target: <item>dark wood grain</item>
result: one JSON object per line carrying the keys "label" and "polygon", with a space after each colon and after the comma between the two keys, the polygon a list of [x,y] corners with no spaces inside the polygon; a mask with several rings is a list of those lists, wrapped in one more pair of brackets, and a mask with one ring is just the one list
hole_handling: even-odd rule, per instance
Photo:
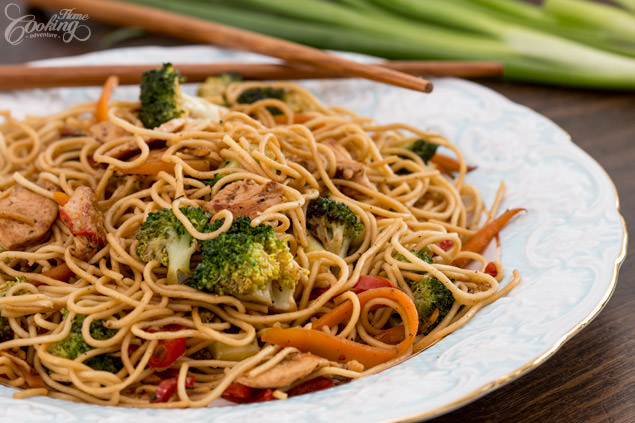
{"label": "dark wood grain", "polygon": [[[503,387],[459,409],[429,421],[436,423],[478,422],[513,422],[518,423],[541,422],[606,422],[627,423],[635,422],[635,266],[632,259],[634,246],[632,241],[626,261],[622,265],[615,292],[604,310],[584,329],[563,346],[555,355],[538,368]],[[548,117],[570,134],[574,142],[598,161],[613,179],[620,196],[622,213],[631,228],[635,219],[635,93],[601,92],[563,89],[501,82],[479,81],[516,102],[527,106]],[[91,21],[92,37],[85,42],[64,43],[54,39],[27,40],[18,47],[8,45],[1,35],[8,23],[0,10],[0,64],[21,63],[31,60],[78,54],[103,49],[102,41],[114,28]],[[150,45],[181,45],[179,40],[157,37],[144,37],[123,43],[117,46]]]}

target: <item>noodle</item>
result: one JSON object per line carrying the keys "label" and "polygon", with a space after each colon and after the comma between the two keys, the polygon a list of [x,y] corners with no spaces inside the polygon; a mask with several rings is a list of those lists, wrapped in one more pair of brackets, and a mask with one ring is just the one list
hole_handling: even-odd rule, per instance
{"label": "noodle", "polygon": [[[375,298],[363,303],[353,289],[362,277],[384,278],[412,298],[411,280],[435,277],[455,300],[451,309],[439,319],[431,318],[428,329],[403,346],[403,352],[373,367],[358,360],[323,360],[319,366],[283,386],[270,386],[271,398],[286,399],[291,388],[325,377],[340,383],[377,372],[402,361],[465,324],[481,308],[508,292],[520,281],[517,272],[501,291],[503,272],[499,259],[494,261],[495,277],[484,270],[488,260],[479,253],[461,253],[479,263],[479,272],[451,265],[465,240],[475,234],[483,220],[493,220],[502,198],[502,186],[491,212],[485,209],[477,189],[465,182],[467,167],[461,152],[442,136],[402,124],[379,125],[342,108],[322,106],[307,90],[287,82],[268,85],[293,94],[293,103],[272,98],[241,105],[237,100],[244,90],[264,86],[258,82],[231,83],[224,96],[229,107],[221,120],[185,118],[171,123],[173,127],[144,128],[139,120],[137,102],[112,102],[106,124],[118,134],[104,141],[90,134],[95,122],[94,103],[81,104],[54,115],[16,120],[6,111],[0,129],[0,202],[19,187],[50,202],[57,190],[71,198],[83,187],[91,188],[105,228],[104,244],[83,255],[74,233],[59,215],[43,239],[18,248],[0,250],[0,310],[12,333],[0,343],[0,382],[23,389],[15,398],[43,395],[98,404],[138,407],[177,408],[207,406],[238,381],[259,377],[300,357],[299,348],[265,344],[260,338],[267,328],[301,328],[387,352],[402,345],[385,337],[392,327],[399,338],[409,333],[409,306],[397,298]],[[222,189],[249,180],[259,186],[276,183],[282,199],[253,215],[252,225],[272,225],[278,238],[286,241],[296,263],[307,272],[294,293],[297,310],[276,311],[257,301],[199,291],[185,284],[166,284],[166,269],[157,260],[143,261],[137,253],[136,232],[149,214],[167,207],[199,244],[220,237],[237,217],[228,208],[210,214],[222,223],[214,232],[199,231],[182,211],[185,206],[205,208]],[[343,256],[309,248],[307,208],[312,201],[325,196],[350,208],[365,228]],[[459,169],[452,178],[404,147],[404,143],[421,138],[445,148],[457,157]],[[80,315],[81,335],[90,348],[72,360],[55,354],[54,346],[68,337]],[[158,346],[183,340],[183,353],[164,370],[151,366]],[[220,344],[234,348],[257,348],[245,358],[233,360],[210,356],[210,347]],[[336,313],[343,304],[351,305],[345,320],[319,328],[313,326],[317,318]],[[33,226],[38,222],[29,215],[0,209],[0,219]],[[115,372],[91,368],[91,360],[106,355],[121,363]],[[174,395],[163,402],[156,401],[166,378],[175,384]],[[158,154],[159,160],[155,174],[134,173]],[[113,336],[96,338],[91,330],[97,321]],[[342,147],[353,164],[350,169],[341,168]],[[204,169],[194,165],[201,158],[215,164]],[[53,275],[62,265],[69,272],[66,278]],[[128,148],[133,152],[126,157],[113,153]],[[204,182],[215,177],[221,178],[211,187]],[[230,167],[218,167],[224,160],[233,163]],[[425,250],[430,261],[415,252]],[[65,135],[69,128],[79,134]]]}

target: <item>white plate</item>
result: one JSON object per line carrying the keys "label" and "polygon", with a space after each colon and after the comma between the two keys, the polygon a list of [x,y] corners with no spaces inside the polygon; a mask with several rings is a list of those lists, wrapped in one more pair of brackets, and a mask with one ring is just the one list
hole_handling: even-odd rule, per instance
{"label": "white plate", "polygon": [[[462,149],[470,163],[479,166],[467,179],[482,191],[486,204],[490,204],[501,179],[507,183],[507,194],[502,207],[524,207],[529,211],[502,232],[503,264],[509,273],[515,267],[522,273],[522,283],[510,294],[479,312],[467,325],[407,362],[381,373],[328,390],[286,400],[247,405],[184,410],[148,410],[95,406],[39,397],[13,401],[11,388],[0,387],[0,422],[101,422],[171,423],[175,421],[289,422],[392,421],[428,418],[467,403],[539,365],[599,313],[615,287],[618,267],[625,255],[626,227],[619,213],[615,186],[600,166],[570,141],[569,136],[552,122],[525,107],[513,103],[494,92],[470,82],[449,78],[435,80],[435,93],[428,95],[362,80],[310,81],[304,84],[327,104],[343,106],[384,123],[399,121],[442,133]],[[260,56],[205,47],[121,49],[43,62],[49,65],[127,63],[262,61]],[[15,115],[52,113],[82,101],[96,100],[99,88],[81,89],[34,90],[0,94],[0,109],[11,109]],[[136,98],[137,88],[129,87],[118,89],[117,98]]]}

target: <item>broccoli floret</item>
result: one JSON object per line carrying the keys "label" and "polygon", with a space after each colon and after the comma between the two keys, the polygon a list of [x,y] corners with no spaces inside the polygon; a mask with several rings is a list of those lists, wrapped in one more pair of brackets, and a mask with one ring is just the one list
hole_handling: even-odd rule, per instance
{"label": "broccoli floret", "polygon": [[[257,101],[268,99],[276,99],[282,101],[287,104],[294,113],[301,113],[314,107],[314,104],[302,94],[294,90],[289,90],[282,88],[277,88],[270,86],[261,86],[244,89],[235,101],[239,104],[251,104]],[[266,107],[273,116],[282,114],[281,110],[274,106]]]}
{"label": "broccoli floret", "polygon": [[364,230],[364,225],[348,206],[344,204],[325,197],[320,197],[310,202],[307,209],[307,227],[311,235],[317,239],[325,249],[335,254],[345,257],[352,241],[360,235]]}
{"label": "broccoli floret", "polygon": [[170,63],[165,63],[162,68],[148,71],[143,74],[140,86],[141,92],[140,96],[141,106],[139,114],[140,119],[146,128],[154,128],[170,120],[186,114],[196,118],[208,118],[220,121],[222,108],[202,98],[190,96],[182,92],[181,88],[184,78],[174,69]]}
{"label": "broccoli floret", "polygon": [[[296,306],[293,296],[297,282],[306,277],[306,271],[295,262],[286,242],[277,239],[272,226],[264,224],[252,227],[250,217],[240,216],[235,219],[229,229],[214,239],[202,242],[202,261],[197,265],[192,277],[186,283],[196,289],[220,295],[231,295],[243,299],[267,304],[276,310],[294,310]],[[215,221],[210,227],[211,231],[218,229],[223,221]]]}
{"label": "broccoli floret", "polygon": [[0,316],[0,342],[4,342],[13,339],[13,331],[10,325],[8,318],[4,317],[5,316]]}
{"label": "broccoli floret", "polygon": [[[427,263],[432,264],[433,260],[430,254],[430,251],[426,248],[422,249],[418,251],[414,250],[411,250],[411,254],[412,253],[417,257],[423,261]],[[393,258],[394,258],[399,261],[409,262],[409,260],[399,252],[395,252],[394,254],[393,252]]]}
{"label": "broccoli floret", "polygon": [[[19,276],[14,280],[5,282],[1,287],[0,285],[0,297],[5,297],[10,288],[21,283],[26,283],[28,279],[24,276]],[[21,289],[16,292],[14,292],[14,295],[21,295],[26,293],[28,291],[24,290]]]}
{"label": "broccoli floret", "polygon": [[[215,175],[212,178],[203,180],[202,181],[204,184],[210,187],[214,187],[219,180],[223,177],[228,175],[228,173],[220,173]],[[217,167],[220,169],[222,168],[235,167],[240,167],[239,161],[232,159],[225,161],[221,166]]]}
{"label": "broccoli floret", "polygon": [[[427,277],[417,281],[408,281],[408,284],[413,294],[415,304],[418,314],[421,327],[420,333],[428,334],[447,314],[451,308],[454,302],[454,298],[450,290],[444,286],[442,282],[433,277]],[[430,322],[436,309],[438,311],[438,315],[434,321]]]}
{"label": "broccoli floret", "polygon": [[243,79],[240,75],[233,73],[224,73],[217,76],[209,76],[199,87],[197,93],[198,97],[221,97],[226,101],[225,94],[228,86],[235,82],[239,82]]}
{"label": "broccoli floret", "polygon": [[[171,209],[165,209],[150,213],[137,232],[136,237],[139,242],[137,253],[140,259],[145,262],[156,260],[168,267],[167,278],[168,284],[175,284],[181,282],[185,277],[190,275],[190,259],[196,248],[196,242],[182,224],[176,217]],[[180,209],[198,231],[205,231],[212,217],[202,209],[188,206]]]}
{"label": "broccoli floret", "polygon": [[[251,104],[258,101],[266,99],[277,99],[285,102],[286,90],[266,86],[263,87],[259,87],[249,88],[241,92],[236,101],[240,104]],[[279,115],[283,113],[278,107],[268,106],[267,109],[272,115]]]}
{"label": "broccoli floret", "polygon": [[[13,339],[14,334],[9,322],[8,318],[0,315],[0,342],[4,342]],[[27,282],[27,278],[24,276],[19,276],[14,280],[8,281],[0,286],[0,297],[4,297],[7,293],[10,288],[21,283]],[[14,291],[14,295],[22,295],[28,292],[25,290],[20,289],[15,292]]]}
{"label": "broccoli floret", "polygon": [[[71,360],[75,359],[81,355],[93,349],[84,339],[81,332],[86,315],[81,315],[77,314],[73,319],[70,332],[68,336],[60,341],[54,343],[48,348],[48,352],[54,355]],[[122,366],[121,360],[108,354],[102,354],[85,360],[84,363],[95,370],[101,370],[116,373]],[[105,340],[110,338],[116,334],[116,330],[106,328],[101,320],[93,320],[90,326],[90,333],[93,338],[99,340]],[[64,309],[63,314],[67,313]]]}
{"label": "broccoli floret", "polygon": [[279,89],[268,86],[259,87],[249,88],[241,92],[237,99],[237,103],[244,104],[251,104],[258,101],[271,98],[280,100],[284,101],[285,96],[286,92],[284,89]]}
{"label": "broccoli floret", "polygon": [[427,164],[431,158],[435,155],[439,145],[432,143],[426,141],[422,139],[418,139],[400,147],[410,150],[418,156],[419,156],[424,163]]}

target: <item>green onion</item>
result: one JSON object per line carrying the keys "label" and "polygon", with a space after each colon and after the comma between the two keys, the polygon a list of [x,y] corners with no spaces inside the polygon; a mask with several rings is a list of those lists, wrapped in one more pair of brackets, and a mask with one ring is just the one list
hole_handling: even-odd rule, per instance
{"label": "green onion", "polygon": [[[333,26],[318,22],[287,18],[258,11],[248,10],[233,1],[226,1],[221,4],[198,0],[184,0],[177,2],[169,0],[127,0],[131,2],[148,5],[183,14],[238,27],[322,48],[357,52],[394,59],[423,59],[427,58],[444,59],[459,59],[464,58],[476,60],[485,57],[492,60],[502,59],[511,55],[511,50],[497,42],[484,37],[460,34],[455,31],[430,25],[420,25],[407,22],[412,28],[412,32],[400,30],[401,36],[391,34],[390,28],[368,31],[378,21],[361,14],[350,14],[345,16],[358,20],[353,25],[343,26]],[[342,7],[330,11],[335,12],[331,16],[335,20],[345,12],[353,12]],[[324,14],[315,19],[327,20]],[[303,2],[302,12],[308,10]],[[301,16],[310,17],[312,13],[306,13]],[[401,22],[401,18],[395,17],[396,22]],[[311,3],[322,4],[320,0]],[[346,23],[346,19],[342,19],[342,24]],[[291,0],[291,4],[298,4]]]}
{"label": "green onion", "polygon": [[516,52],[528,58],[560,64],[575,66],[585,70],[603,72],[606,67],[611,67],[615,75],[635,71],[635,61],[621,56],[599,50],[579,43],[532,29],[510,24],[492,17],[477,8],[452,0],[439,1],[393,0],[389,2],[378,0],[372,0],[376,3],[408,16],[438,24],[447,24],[495,37]]}
{"label": "green onion", "polygon": [[635,0],[613,0],[614,2],[619,4],[623,6],[624,8],[628,10],[632,13],[635,13]]}
{"label": "green onion", "polygon": [[521,26],[525,26],[573,40],[604,50],[628,56],[635,57],[635,37],[619,35],[611,30],[586,26],[582,27],[569,21],[564,21],[553,15],[548,13],[542,8],[535,5],[517,1],[483,0],[462,0],[477,4],[483,12],[509,23]]}
{"label": "green onion", "polygon": [[546,12],[566,22],[571,22],[579,25],[603,29],[620,34],[635,41],[635,16],[611,6],[582,0],[546,0],[543,5]]}
{"label": "green onion", "polygon": [[[320,48],[358,52],[393,59],[495,60],[504,62],[506,79],[589,88],[635,89],[635,58],[635,39],[623,23],[611,29],[611,25],[600,25],[594,18],[580,19],[586,9],[568,14],[558,3],[565,2],[581,3],[583,0],[551,0],[550,10],[512,0],[329,0],[179,0],[127,0],[129,1],[246,29]],[[608,12],[613,20],[622,19],[626,12],[610,6],[611,12],[618,11],[618,15]]]}

